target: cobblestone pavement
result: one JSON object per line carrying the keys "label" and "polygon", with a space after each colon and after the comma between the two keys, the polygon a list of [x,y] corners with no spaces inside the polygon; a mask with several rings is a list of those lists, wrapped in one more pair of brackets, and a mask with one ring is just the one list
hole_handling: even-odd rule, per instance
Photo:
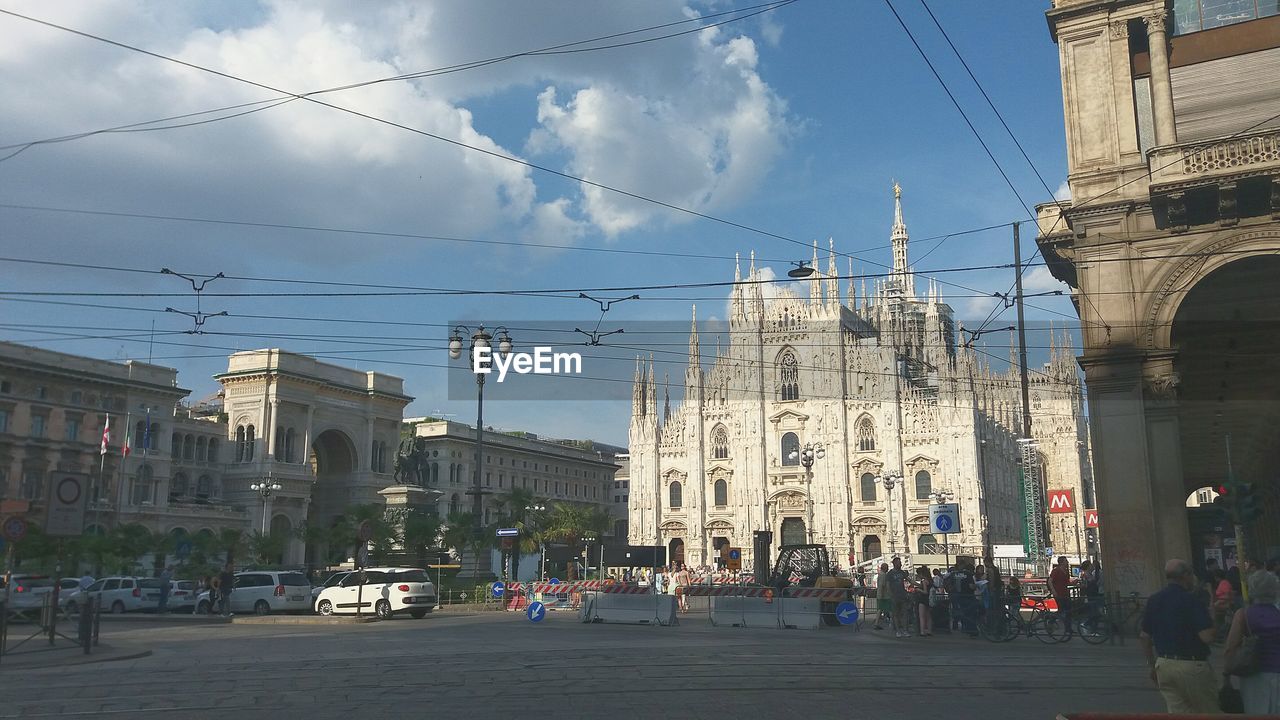
{"label": "cobblestone pavement", "polygon": [[1164,707],[1147,678],[1136,645],[1092,647],[1078,641],[1052,646],[1024,638],[1001,646],[961,636],[902,639],[869,629],[778,630],[713,627],[702,617],[689,616],[677,627],[578,624],[570,613],[554,613],[538,626],[511,612],[471,615],[445,614],[364,625],[327,626],[103,624],[104,642],[153,650],[148,658],[100,664],[26,670],[0,667],[0,717],[153,717],[177,711],[184,717],[307,718],[420,717],[440,717],[442,713],[505,713],[555,709],[555,717],[732,718],[1054,718],[1057,713],[1089,710],[1156,712]]}

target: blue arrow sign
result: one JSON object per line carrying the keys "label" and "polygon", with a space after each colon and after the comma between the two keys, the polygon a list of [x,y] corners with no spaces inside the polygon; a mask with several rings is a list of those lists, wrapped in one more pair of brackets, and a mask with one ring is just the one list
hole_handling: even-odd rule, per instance
{"label": "blue arrow sign", "polygon": [[548,582],[553,585],[557,584],[560,584],[560,580],[557,578],[552,577]]}
{"label": "blue arrow sign", "polygon": [[541,622],[546,617],[546,609],[543,603],[535,601],[530,603],[527,609],[526,614],[530,622],[535,623]]}
{"label": "blue arrow sign", "polygon": [[835,612],[837,621],[842,625],[848,625],[854,623],[858,620],[859,613],[856,603],[849,601],[844,601],[837,605]]}
{"label": "blue arrow sign", "polygon": [[493,597],[500,598],[503,596],[505,589],[504,583],[500,581],[496,581],[491,585],[491,590]]}
{"label": "blue arrow sign", "polygon": [[496,532],[496,537],[514,537],[518,535],[518,528],[499,528]]}

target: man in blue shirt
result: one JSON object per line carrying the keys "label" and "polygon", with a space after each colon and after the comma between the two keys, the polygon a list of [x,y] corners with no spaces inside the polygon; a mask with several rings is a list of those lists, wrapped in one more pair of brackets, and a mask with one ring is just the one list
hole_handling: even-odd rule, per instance
{"label": "man in blue shirt", "polygon": [[1193,569],[1186,561],[1175,559],[1166,563],[1165,572],[1168,586],[1150,597],[1143,616],[1140,641],[1150,669],[1152,679],[1157,685],[1171,714],[1219,714],[1217,679],[1208,661],[1215,627],[1206,606],[1198,601],[1194,593],[1197,583]]}

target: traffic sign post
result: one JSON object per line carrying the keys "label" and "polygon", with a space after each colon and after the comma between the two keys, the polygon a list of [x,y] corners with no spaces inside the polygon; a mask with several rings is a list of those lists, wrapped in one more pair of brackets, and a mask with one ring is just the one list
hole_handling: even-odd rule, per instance
{"label": "traffic sign post", "polygon": [[546,609],[544,604],[539,601],[532,601],[529,605],[526,611],[526,615],[529,621],[536,624],[542,621],[546,615]]}
{"label": "traffic sign post", "polygon": [[495,581],[491,587],[492,596],[499,599],[503,597],[505,589],[505,584],[501,581]]}
{"label": "traffic sign post", "polygon": [[501,538],[514,537],[518,535],[518,528],[499,528],[496,532],[496,536]]}
{"label": "traffic sign post", "polygon": [[933,533],[943,535],[945,564],[949,569],[949,534],[960,532],[959,503],[936,503],[930,505],[930,526]]}
{"label": "traffic sign post", "polygon": [[835,613],[837,621],[842,625],[848,625],[857,622],[859,613],[856,603],[849,601],[843,601],[836,606]]}

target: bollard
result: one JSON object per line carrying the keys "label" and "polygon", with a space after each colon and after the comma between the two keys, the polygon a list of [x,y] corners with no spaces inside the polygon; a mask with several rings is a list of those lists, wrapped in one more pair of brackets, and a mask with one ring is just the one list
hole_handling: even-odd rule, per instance
{"label": "bollard", "polygon": [[83,648],[84,654],[90,654],[92,645],[92,639],[93,615],[91,611],[93,600],[91,597],[86,607],[82,608],[78,620],[78,639]]}

